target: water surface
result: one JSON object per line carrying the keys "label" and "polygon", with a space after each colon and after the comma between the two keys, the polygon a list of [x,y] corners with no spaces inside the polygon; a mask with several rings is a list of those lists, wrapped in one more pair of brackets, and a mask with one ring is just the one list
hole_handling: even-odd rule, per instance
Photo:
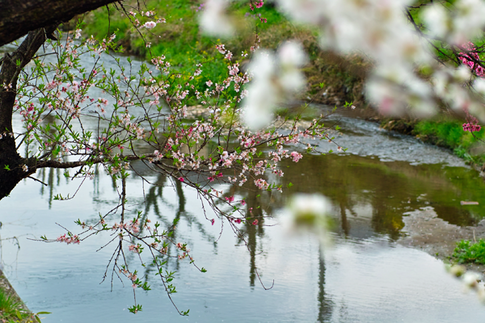
{"label": "water surface", "polygon": [[[44,322],[276,322],[484,322],[485,310],[473,293],[463,293],[461,285],[446,273],[442,262],[423,252],[399,246],[404,213],[431,206],[442,220],[461,226],[476,225],[485,215],[483,210],[485,185],[476,173],[447,151],[424,144],[412,138],[382,131],[373,123],[335,115],[332,120],[344,128],[337,138],[338,144],[349,148],[347,153],[319,155],[333,148],[324,143],[315,142],[316,154],[305,156],[298,164],[288,161],[280,164],[286,175],[281,181],[285,188],[290,182],[294,185],[283,193],[261,193],[249,187],[219,186],[231,195],[246,199],[249,207],[268,205],[259,210],[260,225],[241,227],[251,251],[227,227],[221,232],[221,222],[210,223],[211,213],[204,217],[200,203],[194,191],[161,175],[151,174],[139,164],[132,165],[154,185],[144,184],[133,172],[128,181],[129,208],[132,215],[138,210],[167,227],[180,218],[175,234],[177,240],[188,244],[198,265],[207,268],[207,273],[200,273],[183,260],[173,260],[168,267],[177,270],[175,282],[178,292],[173,298],[181,310],[190,309],[190,317],[180,317],[168,300],[150,267],[144,273],[152,284],[152,292],[138,292],[137,298],[145,310],[135,316],[126,310],[132,304],[132,287],[114,280],[112,292],[110,279],[100,284],[112,251],[110,247],[95,251],[111,238],[100,234],[78,245],[48,244],[32,240],[44,234],[53,239],[66,231],[56,223],[74,231],[76,219],[93,221],[116,205],[119,196],[111,181],[101,168],[95,179],[84,184],[72,201],[53,201],[53,195],[75,193],[80,181],[66,179],[59,170],[41,170],[35,176],[50,185],[45,187],[31,180],[22,181],[7,199],[0,201],[0,212],[2,246],[1,253],[4,271],[19,294],[33,311],[50,311]],[[322,255],[317,239],[311,235],[291,236],[277,224],[289,195],[297,192],[320,193],[329,197],[334,205],[334,248]],[[460,206],[461,200],[478,201],[480,206]],[[275,285],[271,290],[263,290],[256,274],[256,267],[265,286]]]}

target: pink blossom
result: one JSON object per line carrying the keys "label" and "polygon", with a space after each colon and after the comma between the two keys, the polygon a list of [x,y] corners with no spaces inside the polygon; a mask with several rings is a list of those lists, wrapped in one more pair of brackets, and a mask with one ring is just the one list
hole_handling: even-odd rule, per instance
{"label": "pink blossom", "polygon": [[302,160],[303,155],[295,151],[290,154],[292,156],[290,157],[294,159],[293,160],[296,164],[301,158]]}
{"label": "pink blossom", "polygon": [[258,225],[258,221],[259,223],[258,219],[255,219],[252,223],[252,225]]}
{"label": "pink blossom", "polygon": [[59,242],[65,242],[68,244],[74,243],[75,244],[79,244],[80,242],[80,240],[78,236],[76,235],[69,236],[65,234],[55,239]]}
{"label": "pink blossom", "polygon": [[178,179],[180,182],[184,182],[184,178],[183,177],[179,177]]}
{"label": "pink blossom", "polygon": [[225,197],[226,201],[230,203],[232,203],[234,200],[234,196],[230,196],[232,197]]}
{"label": "pink blossom", "polygon": [[142,27],[144,27],[148,29],[152,29],[153,28],[157,25],[156,22],[153,21],[149,21],[145,23]]}
{"label": "pink blossom", "polygon": [[459,58],[462,63],[468,66],[472,71],[476,73],[476,75],[480,77],[484,77],[485,75],[485,70],[483,67],[476,63],[476,62],[480,61],[480,58],[477,52],[476,53],[476,48],[474,44],[470,42],[467,43],[462,45],[462,48],[466,49],[469,53],[465,53],[461,52]]}
{"label": "pink blossom", "polygon": [[463,131],[476,132],[480,131],[481,130],[481,126],[477,124],[477,125],[472,124],[468,123],[465,123],[461,126],[463,127]]}
{"label": "pink blossom", "polygon": [[225,45],[223,44],[219,44],[221,45],[216,45],[216,49],[222,54],[225,54],[226,52]]}
{"label": "pink blossom", "polygon": [[137,246],[133,245],[130,245],[129,247],[129,251],[136,252],[137,252],[136,249],[137,251]]}
{"label": "pink blossom", "polygon": [[254,181],[254,184],[260,189],[265,190],[269,188],[269,184],[263,179],[258,179]]}

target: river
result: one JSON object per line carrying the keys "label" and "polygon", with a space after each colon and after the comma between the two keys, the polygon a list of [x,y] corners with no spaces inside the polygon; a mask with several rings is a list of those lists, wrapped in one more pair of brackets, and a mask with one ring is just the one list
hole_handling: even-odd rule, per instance
{"label": "river", "polygon": [[[110,238],[102,235],[88,239],[79,245],[51,244],[30,240],[45,235],[54,238],[65,232],[58,224],[74,230],[74,220],[93,220],[116,205],[118,196],[109,177],[101,170],[93,180],[84,184],[72,201],[54,201],[53,196],[75,192],[80,181],[66,179],[59,170],[42,170],[35,176],[49,184],[47,188],[31,180],[22,181],[9,197],[1,201],[1,259],[4,270],[11,283],[32,311],[51,311],[42,322],[373,322],[484,322],[485,310],[473,293],[464,293],[461,284],[445,272],[443,262],[422,251],[402,246],[399,241],[405,236],[403,220],[408,212],[431,207],[443,221],[460,226],[476,225],[485,215],[481,206],[460,206],[460,200],[475,201],[485,205],[485,185],[476,172],[445,150],[422,143],[413,138],[380,130],[376,124],[338,114],[331,117],[330,123],[338,123],[342,128],[336,142],[349,149],[344,153],[306,155],[296,166],[288,162],[281,165],[285,172],[282,184],[293,183],[293,187],[280,194],[258,196],[238,187],[220,186],[238,196],[246,198],[249,206],[258,204],[258,199],[266,199],[271,207],[263,210],[277,223],[288,197],[297,192],[320,193],[330,198],[334,206],[334,247],[321,255],[318,240],[310,235],[291,236],[278,225],[249,226],[243,229],[254,252],[250,252],[229,229],[222,231],[217,222],[214,226],[201,215],[200,203],[194,191],[161,175],[143,173],[155,185],[144,184],[133,172],[128,181],[130,211],[141,210],[152,219],[169,226],[178,217],[176,238],[187,243],[198,265],[206,268],[208,273],[200,273],[183,260],[171,262],[170,267],[178,270],[175,281],[178,291],[173,299],[182,310],[190,309],[189,318],[177,315],[150,269],[146,272],[152,284],[152,292],[138,292],[137,298],[144,310],[134,316],[126,310],[133,303],[131,286],[115,281],[111,292],[110,280],[100,284],[112,250],[95,251]],[[265,291],[254,274],[257,266],[264,284],[273,288]],[[332,147],[315,142],[319,154]],[[137,170],[143,172],[143,166],[133,164]]]}
{"label": "river", "polygon": [[[82,185],[73,200],[55,202],[54,195],[73,195],[82,181],[66,179],[61,170],[43,169],[34,175],[49,186],[28,179],[19,183],[10,196],[0,201],[1,241],[0,264],[13,286],[32,311],[49,311],[42,322],[371,322],[484,322],[485,308],[473,293],[464,293],[462,285],[445,271],[442,261],[403,242],[411,236],[405,224],[413,212],[430,211],[445,223],[459,227],[476,226],[484,217],[485,185],[476,172],[445,150],[422,143],[413,138],[382,130],[374,123],[351,117],[344,111],[331,116],[327,126],[337,124],[342,128],[336,136],[337,144],[348,149],[345,153],[327,153],[335,147],[323,142],[314,142],[316,154],[306,154],[298,164],[288,161],[280,163],[285,176],[280,180],[284,187],[294,184],[282,194],[262,194],[236,186],[222,185],[218,187],[248,201],[248,207],[256,207],[263,201],[266,220],[255,226],[241,226],[252,252],[228,229],[222,230],[218,221],[213,225],[203,216],[199,200],[193,190],[160,174],[153,174],[140,163],[132,163],[133,168],[154,184],[146,184],[132,171],[127,183],[129,211],[134,215],[138,209],[152,219],[168,227],[178,218],[175,240],[187,243],[197,264],[208,271],[202,274],[183,260],[175,260],[167,265],[177,271],[174,282],[178,291],[173,300],[181,310],[191,309],[189,317],[179,317],[149,266],[144,273],[153,287],[151,292],[138,292],[137,301],[143,305],[143,311],[133,316],[127,309],[133,304],[132,286],[109,280],[100,284],[112,251],[110,247],[96,251],[111,238],[107,235],[94,236],[78,245],[39,242],[40,235],[55,238],[66,232],[62,227],[75,230],[74,220],[94,221],[118,204],[118,194],[110,178],[100,167],[95,177]],[[322,193],[332,201],[335,226],[331,234],[334,241],[333,248],[321,252],[318,239],[310,234],[295,236],[285,231],[279,223],[287,200],[294,193]],[[479,205],[460,206],[460,201],[477,201]],[[265,286],[275,286],[266,291],[257,278],[256,267]],[[328,107],[314,106],[318,112],[328,112]],[[86,126],[96,130],[97,124],[88,122]],[[107,60],[108,69],[116,64]],[[137,262],[132,253],[129,262]],[[295,148],[304,153],[304,146]],[[16,118],[15,128],[21,124]]]}

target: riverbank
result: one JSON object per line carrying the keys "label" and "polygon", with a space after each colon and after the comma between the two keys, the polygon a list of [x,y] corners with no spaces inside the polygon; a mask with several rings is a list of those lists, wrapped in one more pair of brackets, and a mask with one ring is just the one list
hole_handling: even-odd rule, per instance
{"label": "riverbank", "polygon": [[37,314],[32,313],[21,299],[9,282],[4,274],[0,269],[0,322],[29,323],[34,323],[41,322]]}
{"label": "riverbank", "polygon": [[[475,242],[481,239],[485,239],[485,220],[482,220],[473,226],[460,226],[449,223],[439,218],[433,207],[425,207],[418,210],[405,213],[406,217],[402,217],[405,225],[402,231],[406,236],[397,241],[403,246],[415,248],[422,250],[446,263],[455,263],[452,257],[458,241],[467,240]],[[485,265],[467,263],[463,265],[472,270],[485,274]]]}

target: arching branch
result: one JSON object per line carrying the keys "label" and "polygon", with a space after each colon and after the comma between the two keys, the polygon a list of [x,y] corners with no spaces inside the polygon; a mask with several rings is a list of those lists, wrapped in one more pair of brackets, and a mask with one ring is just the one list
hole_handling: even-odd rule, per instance
{"label": "arching branch", "polygon": [[68,21],[75,16],[95,9],[114,2],[119,2],[119,0],[78,0],[74,1],[70,0],[0,0],[0,45],[4,45],[13,41],[33,30],[51,25],[58,24]]}

